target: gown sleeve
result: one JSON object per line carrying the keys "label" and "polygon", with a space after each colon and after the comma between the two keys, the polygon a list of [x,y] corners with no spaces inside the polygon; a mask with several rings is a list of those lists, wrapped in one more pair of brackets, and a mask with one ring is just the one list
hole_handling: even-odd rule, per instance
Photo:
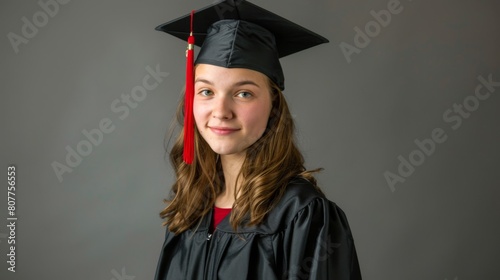
{"label": "gown sleeve", "polygon": [[361,280],[361,275],[353,238],[344,212],[334,203],[324,198],[316,198],[298,212],[284,231],[281,236],[276,237],[275,243],[276,262],[284,273],[282,279],[307,279],[324,280],[328,279],[341,280]]}

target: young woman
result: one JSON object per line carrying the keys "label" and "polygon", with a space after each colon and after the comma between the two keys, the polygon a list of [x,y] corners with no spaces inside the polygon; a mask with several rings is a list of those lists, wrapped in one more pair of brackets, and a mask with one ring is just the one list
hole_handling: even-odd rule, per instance
{"label": "young woman", "polygon": [[[361,277],[352,235],[345,215],[341,209],[327,199],[316,184],[313,174],[318,170],[307,171],[294,139],[294,123],[283,95],[284,79],[279,60],[279,56],[325,42],[324,38],[247,2],[225,1],[195,13],[195,38],[197,32],[196,21],[210,25],[195,64],[193,81],[187,83],[185,104],[179,106],[178,113],[183,120],[194,119],[193,140],[188,132],[179,136],[170,153],[170,158],[176,174],[171,196],[160,216],[165,219],[167,231],[156,273],[156,279],[314,279],[357,280]],[[189,23],[189,16],[158,26],[158,29],[186,39],[189,34],[179,35],[179,22]],[[283,38],[292,33],[296,43],[289,43]],[[190,145],[193,149],[191,158],[185,155]],[[289,50],[291,44],[303,44],[296,49]],[[188,130],[191,124],[184,122],[184,131]],[[207,26],[199,26],[200,33],[205,31]],[[222,21],[220,11],[224,8],[225,12]],[[187,96],[193,90],[193,97]]]}

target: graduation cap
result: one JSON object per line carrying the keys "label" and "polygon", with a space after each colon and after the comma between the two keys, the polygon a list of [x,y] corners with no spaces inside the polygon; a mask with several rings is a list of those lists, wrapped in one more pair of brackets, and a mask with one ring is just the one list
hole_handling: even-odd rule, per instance
{"label": "graduation cap", "polygon": [[[194,124],[192,110],[192,104],[194,96],[194,83],[193,64],[209,64],[229,68],[244,68],[253,70],[266,74],[282,91],[284,87],[284,77],[279,58],[298,52],[323,43],[328,43],[327,39],[313,32],[286,19],[244,0],[226,0],[221,2],[214,4],[158,26],[156,30],[165,32],[188,42],[186,77],[186,84],[184,120],[184,161],[190,165],[194,156]],[[194,45],[202,46],[197,58],[194,62]]]}

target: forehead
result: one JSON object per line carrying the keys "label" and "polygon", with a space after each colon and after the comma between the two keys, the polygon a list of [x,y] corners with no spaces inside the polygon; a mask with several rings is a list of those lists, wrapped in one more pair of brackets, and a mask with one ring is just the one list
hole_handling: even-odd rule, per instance
{"label": "forehead", "polygon": [[212,83],[239,82],[242,80],[250,80],[256,83],[263,85],[268,85],[269,81],[268,77],[262,73],[254,70],[243,68],[228,68],[207,64],[198,64],[195,68],[195,81],[204,80],[209,81]]}

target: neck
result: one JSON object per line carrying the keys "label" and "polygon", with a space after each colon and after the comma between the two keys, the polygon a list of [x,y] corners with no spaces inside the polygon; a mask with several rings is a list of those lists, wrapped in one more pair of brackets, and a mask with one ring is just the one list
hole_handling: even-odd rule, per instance
{"label": "neck", "polygon": [[225,188],[223,192],[217,198],[215,203],[217,207],[224,208],[232,208],[233,203],[234,205],[236,191],[240,184],[236,185],[236,179],[241,169],[243,162],[245,158],[245,155],[237,154],[239,155],[221,155],[221,163],[224,176],[225,184]]}

